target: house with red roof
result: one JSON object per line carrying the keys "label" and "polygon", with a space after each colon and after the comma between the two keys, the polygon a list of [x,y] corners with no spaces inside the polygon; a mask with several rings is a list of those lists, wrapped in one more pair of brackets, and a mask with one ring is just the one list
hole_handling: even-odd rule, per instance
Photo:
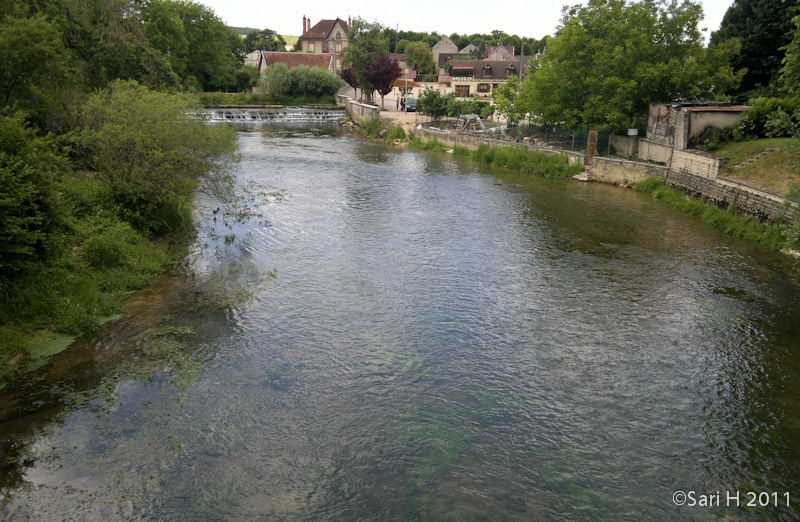
{"label": "house with red roof", "polygon": [[279,63],[283,63],[290,69],[304,65],[310,67],[322,67],[334,73],[334,62],[333,55],[329,54],[318,54],[291,52],[260,51],[261,55],[259,65],[259,72],[264,73],[265,69]]}
{"label": "house with red roof", "polygon": [[334,64],[335,68],[333,72],[338,72],[341,68],[341,55],[342,51],[348,44],[348,36],[349,24],[342,19],[338,18],[331,20],[323,20],[311,27],[311,19],[303,16],[303,32],[298,41],[298,45],[301,52],[312,54],[326,54],[334,56]]}

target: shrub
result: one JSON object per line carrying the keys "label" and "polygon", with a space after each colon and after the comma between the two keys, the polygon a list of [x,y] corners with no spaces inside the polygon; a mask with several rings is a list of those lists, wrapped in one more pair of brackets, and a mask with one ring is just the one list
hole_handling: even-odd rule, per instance
{"label": "shrub", "polygon": [[800,131],[800,110],[796,111],[792,116],[781,108],[778,108],[768,119],[765,125],[765,136],[771,138],[792,137],[797,136]]}
{"label": "shrub", "polygon": [[402,126],[398,124],[390,124],[387,129],[386,139],[390,141],[401,140],[406,140],[406,134]]}
{"label": "shrub", "polygon": [[800,98],[758,98],[751,103],[751,107],[744,112],[738,126],[738,137],[745,139],[756,139],[766,136],[766,126],[768,122],[780,110],[788,114],[792,114],[800,108]]}
{"label": "shrub", "polygon": [[99,233],[88,238],[84,244],[84,254],[90,265],[95,268],[112,268],[120,266],[126,263],[130,254],[132,246],[143,240],[127,223],[117,222],[107,227]]}

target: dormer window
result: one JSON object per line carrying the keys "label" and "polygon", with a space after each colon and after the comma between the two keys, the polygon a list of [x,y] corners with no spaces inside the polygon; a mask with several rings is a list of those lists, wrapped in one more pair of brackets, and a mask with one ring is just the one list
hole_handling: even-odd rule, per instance
{"label": "dormer window", "polygon": [[515,66],[511,65],[507,68],[507,76],[516,76],[516,70]]}
{"label": "dormer window", "polygon": [[486,65],[483,69],[484,76],[487,77],[491,76],[492,72],[492,68],[490,65]]}

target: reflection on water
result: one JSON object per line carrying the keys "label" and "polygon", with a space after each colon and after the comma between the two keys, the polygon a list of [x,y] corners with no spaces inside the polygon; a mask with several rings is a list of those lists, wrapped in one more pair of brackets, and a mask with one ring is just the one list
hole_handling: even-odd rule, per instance
{"label": "reflection on water", "polygon": [[[694,519],[797,519],[799,510],[782,494],[799,494],[798,458],[800,293],[790,281],[789,260],[752,244],[733,240],[640,194],[605,186],[539,179],[438,155],[388,148],[342,136],[334,125],[242,127],[240,176],[286,191],[284,203],[262,203],[272,226],[242,225],[229,232],[211,220],[210,204],[197,210],[208,225],[191,260],[134,297],[127,318],[85,337],[38,372],[29,374],[0,392],[0,514],[9,519],[409,520]],[[676,506],[674,492],[724,493],[719,507]],[[778,493],[778,506],[746,508],[746,491]],[[725,506],[725,491],[742,492],[741,507]]]}

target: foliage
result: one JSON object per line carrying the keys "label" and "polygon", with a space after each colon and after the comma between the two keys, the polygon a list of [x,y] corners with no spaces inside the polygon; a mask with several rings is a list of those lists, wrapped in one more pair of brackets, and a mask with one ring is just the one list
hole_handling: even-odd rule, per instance
{"label": "foliage", "polygon": [[741,53],[732,58],[732,66],[738,70],[746,70],[738,92],[747,92],[759,86],[768,86],[776,81],[784,57],[785,49],[792,39],[792,28],[791,13],[800,3],[796,0],[736,0],[727,10],[718,31],[713,33],[711,39],[712,45],[735,39],[741,43]]}
{"label": "foliage", "polygon": [[249,31],[244,41],[246,51],[250,52],[256,50],[275,51],[285,51],[286,43],[283,37],[272,30],[268,29]]}
{"label": "foliage", "polygon": [[492,93],[493,100],[494,100],[497,112],[505,116],[510,126],[515,126],[519,121],[525,117],[526,111],[526,105],[520,102],[520,96],[521,86],[518,78],[512,75],[508,80],[497,87]]}
{"label": "foliage", "polygon": [[107,187],[120,218],[142,230],[161,233],[187,226],[189,203],[193,191],[201,185],[208,189],[219,184],[225,167],[234,157],[235,143],[232,129],[221,126],[207,126],[199,115],[191,112],[195,106],[193,101],[183,96],[171,96],[152,91],[132,81],[115,81],[108,88],[91,95],[81,113],[81,128],[72,135],[79,165],[96,173],[97,179]]}
{"label": "foliage", "polygon": [[616,130],[627,128],[636,116],[645,112],[650,101],[705,97],[720,98],[739,81],[742,73],[734,73],[728,62],[737,50],[736,42],[730,41],[704,49],[698,23],[702,16],[701,5],[689,0],[680,3],[667,0],[660,0],[632,3],[621,0],[590,0],[586,6],[578,5],[564,8],[562,24],[555,37],[551,38],[537,70],[525,79],[521,94],[524,111],[533,113],[548,123],[563,122],[568,126],[606,124]]}
{"label": "foliage", "polygon": [[244,44],[240,36],[230,28],[206,6],[186,0],[152,0],[143,11],[143,30],[150,44],[168,58],[173,71],[179,75],[184,87],[198,86],[204,90],[223,90],[235,88],[237,83],[233,72],[240,67],[244,53]]}
{"label": "foliage", "polygon": [[794,114],[789,114],[780,108],[770,116],[765,125],[765,136],[769,138],[794,137],[800,137],[800,110],[795,111]]}
{"label": "foliage", "polygon": [[482,101],[477,99],[465,100],[459,100],[454,98],[449,101],[447,114],[454,117],[463,114],[477,114],[484,119],[488,118],[494,113],[494,109],[488,101]]}
{"label": "foliage", "polygon": [[436,120],[448,114],[448,109],[452,101],[455,100],[455,93],[450,93],[444,94],[438,89],[427,87],[420,95],[416,105],[419,112],[429,116]]}
{"label": "foliage", "polygon": [[343,81],[353,88],[354,92],[359,86],[358,79],[354,71],[350,68],[344,68],[339,74]]}
{"label": "foliage", "polygon": [[369,139],[376,139],[379,132],[385,129],[386,122],[380,116],[378,112],[371,112],[369,116],[359,125],[359,127]]}
{"label": "foliage", "polygon": [[430,47],[423,42],[412,42],[405,47],[406,63],[408,67],[417,71],[422,74],[431,73],[435,73],[436,65],[433,60],[433,55]]}
{"label": "foliage", "polygon": [[366,76],[365,70],[368,65],[374,63],[381,57],[388,55],[388,40],[383,33],[383,27],[377,23],[369,23],[358,17],[351,22],[348,34],[349,43],[342,51],[342,59],[343,67],[350,68],[356,75],[359,86],[365,94],[371,94],[375,89],[375,85],[370,82]]}
{"label": "foliage", "polygon": [[292,97],[326,98],[335,95],[344,83],[341,78],[323,68],[317,67],[300,66],[289,69],[284,63],[278,63],[265,69],[262,79],[262,85],[270,97],[277,101]]}
{"label": "foliage", "polygon": [[569,165],[567,157],[560,155],[548,155],[541,152],[522,147],[493,147],[482,143],[477,149],[473,151],[471,156],[473,160],[481,162],[524,172],[544,177],[557,178],[567,178],[582,172],[582,165]]}
{"label": "foliage", "polygon": [[782,61],[782,67],[780,73],[780,81],[784,90],[790,95],[800,96],[800,15],[793,17],[794,28],[791,34],[791,39],[790,43],[781,49],[785,51],[785,55]]}
{"label": "foliage", "polygon": [[366,66],[364,70],[364,76],[381,96],[383,105],[384,96],[392,91],[393,87],[394,81],[401,76],[402,72],[396,60],[391,60],[385,56],[379,58],[374,62]]}
{"label": "foliage", "polygon": [[669,187],[655,178],[650,178],[634,185],[635,190],[652,195],[656,199],[661,199],[686,213],[700,217],[703,221],[716,227],[733,236],[758,242],[777,250],[784,248],[786,244],[785,226],[759,222],[753,215],[739,215],[732,204],[726,210],[706,203],[698,199],[687,196],[686,192],[674,187]]}
{"label": "foliage", "polygon": [[52,136],[41,137],[26,122],[23,114],[19,113],[12,116],[0,116],[0,275],[27,269],[50,253],[48,235],[57,230],[63,217],[56,184],[67,168],[67,158],[60,154]]}
{"label": "foliage", "polygon": [[[721,144],[714,154],[728,158],[728,168],[726,176],[764,187],[775,192],[786,194],[791,190],[792,186],[800,184],[800,141],[796,138],[769,138],[746,141],[731,141]],[[733,167],[758,156],[758,160],[738,168]]]}
{"label": "foliage", "polygon": [[426,141],[412,134],[410,136],[409,147],[413,149],[432,152],[445,152],[449,149],[445,145],[441,144],[436,138]]}
{"label": "foliage", "polygon": [[260,72],[258,68],[253,66],[244,66],[235,72],[235,75],[237,90],[241,92],[246,92],[251,87],[258,85],[260,78]]}
{"label": "foliage", "polygon": [[766,127],[768,122],[776,115],[779,110],[787,114],[792,114],[800,109],[800,98],[759,98],[752,101],[749,108],[745,111],[738,125],[737,130],[738,135],[744,139],[753,139],[766,137]]}

